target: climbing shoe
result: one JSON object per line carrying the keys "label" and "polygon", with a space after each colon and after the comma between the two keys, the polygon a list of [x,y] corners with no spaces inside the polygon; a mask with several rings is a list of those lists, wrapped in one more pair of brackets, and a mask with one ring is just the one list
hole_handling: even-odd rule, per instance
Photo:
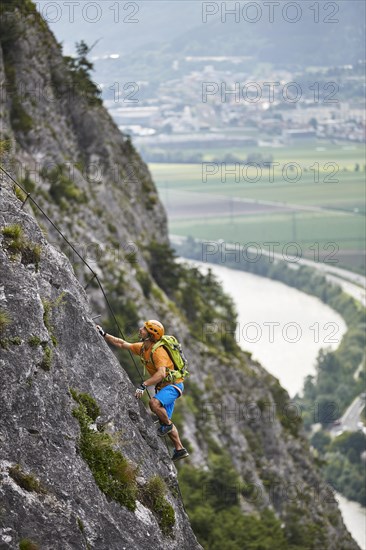
{"label": "climbing shoe", "polygon": [[184,458],[188,457],[189,455],[188,451],[184,448],[183,448],[179,450],[175,450],[173,454],[172,459],[174,462]]}
{"label": "climbing shoe", "polygon": [[171,432],[174,426],[172,422],[171,424],[167,425],[163,424],[158,428],[157,433],[159,437],[164,437],[169,433]]}

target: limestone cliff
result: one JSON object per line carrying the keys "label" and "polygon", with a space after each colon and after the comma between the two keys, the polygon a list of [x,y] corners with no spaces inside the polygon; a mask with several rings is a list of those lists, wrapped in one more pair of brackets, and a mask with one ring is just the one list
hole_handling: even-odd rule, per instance
{"label": "limestone cliff", "polygon": [[[102,106],[88,78],[88,64],[81,50],[78,60],[65,59],[51,33],[28,1],[11,2],[0,23],[0,53],[2,162],[87,259],[106,290],[119,323],[130,338],[135,335],[139,320],[155,316],[163,321],[169,333],[178,334],[190,360],[192,376],[187,383],[186,397],[178,405],[176,418],[191,456],[181,471],[210,472],[218,456],[228,457],[241,484],[232,496],[232,486],[202,483],[200,500],[204,506],[215,491],[247,517],[274,527],[272,549],[354,549],[358,547],[344,527],[335,499],[322,480],[314,458],[302,433],[300,420],[278,382],[238,349],[229,330],[223,338],[204,332],[209,324],[229,321],[233,308],[212,280],[175,264],[169,251],[166,218],[147,168],[127,138],[121,134]],[[95,279],[83,290],[91,275],[29,199],[22,210],[24,198],[8,177],[3,176],[0,198],[0,351],[1,357],[0,548],[17,549],[21,541],[31,541],[41,549],[94,548],[99,550],[147,548],[199,548],[179,498],[176,470],[143,405],[134,401],[133,386],[124,370],[134,377],[129,357],[121,355],[120,364],[94,329],[92,315],[99,313],[110,332],[118,333]],[[251,548],[268,548],[253,540]],[[104,427],[98,422],[98,415],[108,420]]]}
{"label": "limestone cliff", "polygon": [[[177,488],[176,472],[164,445],[156,436],[154,426],[144,408],[133,398],[133,385],[95,329],[86,295],[76,278],[66,257],[48,244],[34,219],[19,208],[19,202],[5,184],[1,192],[0,227],[9,229],[0,236],[0,365],[2,382],[0,392],[1,425],[0,430],[0,548],[16,549],[21,540],[33,541],[41,549],[60,549],[92,548],[108,550],[127,548],[199,548],[182,507]],[[110,420],[102,432],[93,423],[85,428],[76,420],[80,393],[94,397],[103,417]],[[149,499],[157,479],[166,485],[165,513],[170,514],[168,525]],[[107,475],[113,485],[111,492],[103,481],[96,482],[98,476]],[[124,496],[118,493],[118,480],[123,480],[126,492],[133,491]],[[112,452],[121,453],[120,462],[114,466]],[[16,227],[22,227],[22,233],[16,237],[9,232]],[[89,449],[85,447],[85,437],[95,441]],[[111,454],[104,456],[97,453],[101,446]],[[38,248],[41,258],[36,261]]]}

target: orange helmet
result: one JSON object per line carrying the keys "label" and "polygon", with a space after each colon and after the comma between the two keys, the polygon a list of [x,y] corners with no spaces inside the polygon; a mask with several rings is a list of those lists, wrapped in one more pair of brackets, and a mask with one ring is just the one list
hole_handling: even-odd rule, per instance
{"label": "orange helmet", "polygon": [[159,321],[155,320],[149,320],[144,323],[144,327],[155,340],[159,340],[164,334],[165,332],[164,327]]}

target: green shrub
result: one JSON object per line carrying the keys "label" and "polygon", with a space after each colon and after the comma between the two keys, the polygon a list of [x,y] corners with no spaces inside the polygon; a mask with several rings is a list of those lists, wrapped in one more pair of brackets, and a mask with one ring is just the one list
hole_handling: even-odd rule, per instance
{"label": "green shrub", "polygon": [[330,438],[329,434],[322,430],[318,430],[320,431],[315,432],[311,438],[310,441],[313,447],[323,454],[325,453],[331,441],[331,436]]}
{"label": "green shrub", "polygon": [[291,408],[291,403],[287,392],[280,384],[277,380],[271,380],[270,390],[272,394],[276,408],[276,415],[283,427],[295,437],[299,435],[299,431],[302,425],[302,419],[296,408]]}
{"label": "green shrub", "polygon": [[36,347],[40,345],[41,345],[41,339],[38,337],[34,335],[32,335],[28,340],[28,344],[32,347]]}
{"label": "green shrub", "polygon": [[166,488],[164,481],[159,476],[155,476],[148,481],[148,483],[141,489],[139,497],[144,505],[151,509],[151,510],[157,518],[159,524],[162,531],[165,535],[172,535],[172,529],[175,523],[175,514],[173,508],[165,498]]}
{"label": "green shrub", "polygon": [[81,405],[85,406],[86,414],[92,419],[90,420],[95,421],[100,414],[100,408],[92,397],[86,393],[80,393],[70,388],[70,393],[75,401]]}
{"label": "green shrub", "polygon": [[29,539],[21,539],[21,540],[19,543],[19,550],[40,550],[40,547],[35,543]]}
{"label": "green shrub", "polygon": [[22,203],[26,200],[26,196],[24,192],[22,191],[18,185],[14,184],[13,189],[15,195]]}
{"label": "green shrub", "polygon": [[[364,464],[360,458],[360,454],[354,448],[348,450],[346,456],[339,451],[333,452],[327,452],[325,455],[325,463],[322,467],[323,474],[327,482],[337,491],[342,493],[346,498],[359,502],[362,506],[366,506],[366,487],[364,482],[365,472],[365,468]],[[339,445],[343,448],[343,441]]]}
{"label": "green shrub", "polygon": [[9,139],[0,139],[0,155],[2,155],[10,152],[11,148],[11,140]]}
{"label": "green shrub", "polygon": [[49,193],[53,200],[63,209],[68,209],[68,202],[75,203],[85,203],[87,200],[86,194],[78,188],[75,184],[65,173],[63,165],[60,164],[51,169],[44,168],[40,170],[40,176],[50,183]]}
{"label": "green shrub", "polygon": [[186,464],[182,466],[179,475],[180,484],[189,518],[193,529],[201,545],[207,550],[220,550],[224,548],[228,550],[240,550],[244,548],[249,550],[269,550],[278,549],[285,550],[289,549],[281,524],[272,511],[266,509],[258,511],[257,515],[252,515],[242,512],[239,503],[240,499],[247,496],[248,491],[245,484],[240,482],[239,477],[232,468],[229,457],[224,455],[216,457],[214,467],[211,463],[208,470],[198,469]]}
{"label": "green shrub", "polygon": [[42,299],[42,303],[44,311],[43,314],[43,321],[46,328],[49,333],[52,332],[52,328],[50,322],[50,316],[52,309],[52,303],[51,301],[46,299]]}
{"label": "green shrub", "polygon": [[2,338],[4,339],[0,339],[0,347],[5,350],[7,350],[9,347],[9,340],[6,338]]}
{"label": "green shrub", "polygon": [[31,474],[27,474],[22,470],[20,464],[9,468],[9,475],[20,487],[29,492],[44,493],[46,492],[39,481]]}
{"label": "green shrub", "polygon": [[67,68],[73,84],[73,91],[77,93],[79,96],[84,98],[90,106],[102,105],[102,100],[100,96],[100,90],[91,79],[91,72],[93,69],[93,65],[87,58],[90,49],[84,41],[76,43],[77,57],[72,57],[64,56],[64,61]]}
{"label": "green shrub", "polygon": [[21,253],[21,261],[24,265],[35,264],[36,271],[38,271],[41,255],[41,245],[32,243],[26,239],[22,227],[18,224],[12,224],[2,228],[2,232],[4,236],[5,248],[11,253],[16,254]]}
{"label": "green shrub", "polygon": [[144,271],[138,268],[137,273],[137,280],[139,283],[143,291],[144,295],[147,299],[150,295],[152,284],[151,278],[150,278],[149,274]]}
{"label": "green shrub", "polygon": [[[13,131],[27,133],[33,128],[33,121],[30,115],[24,109],[21,99],[18,94],[16,79],[16,72],[12,55],[12,47],[14,43],[22,34],[21,25],[18,24],[17,18],[7,18],[8,20],[6,25],[1,25],[0,33],[1,37],[1,43],[3,51],[4,65],[7,89],[9,90],[9,96],[11,97],[10,112],[10,119]],[[3,12],[3,5],[2,7],[2,14]]]}
{"label": "green shrub", "polygon": [[2,229],[2,232],[5,238],[9,239],[13,239],[16,241],[22,240],[23,236],[23,231],[22,227],[18,224],[12,224],[7,226]]}
{"label": "green shrub", "polygon": [[65,292],[61,292],[59,296],[53,301],[48,299],[42,299],[43,311],[44,309],[43,316],[43,321],[46,328],[49,334],[51,339],[54,346],[57,346],[57,339],[54,332],[54,327],[51,323],[51,315],[53,310],[65,304],[64,300]]}
{"label": "green shrub", "polygon": [[366,449],[366,436],[361,432],[345,432],[340,435],[331,442],[329,449],[331,452],[335,452],[339,451],[345,456],[346,456],[351,463],[361,462],[361,455]]}
{"label": "green shrub", "polygon": [[328,548],[327,543],[326,530],[320,522],[316,522],[306,516],[305,510],[293,503],[289,503],[284,513],[286,515],[284,533],[290,545],[290,549],[294,548],[314,550],[322,548]]}
{"label": "green shrub", "polygon": [[14,345],[18,346],[22,344],[22,341],[20,337],[15,336],[15,337],[4,338],[0,339],[0,347],[7,350],[8,348],[9,350],[9,345]]}
{"label": "green shrub", "polygon": [[33,127],[33,120],[31,116],[26,112],[21,101],[15,93],[12,98],[10,113],[10,118],[13,129],[18,132],[28,133]]}
{"label": "green shrub", "polygon": [[148,247],[149,255],[148,262],[151,274],[160,288],[161,288],[171,297],[176,289],[178,288],[181,275],[182,268],[176,261],[176,255],[171,247],[167,244],[162,244],[156,241],[152,241]]}
{"label": "green shrub", "polygon": [[125,254],[125,259],[130,265],[135,266],[138,262],[137,252],[133,251]]}
{"label": "green shrub", "polygon": [[[281,521],[275,517],[273,511],[266,509],[262,511],[260,517],[250,514],[244,515],[238,507],[230,507],[218,513],[218,516],[212,517],[212,526],[208,538],[208,543],[206,547],[210,550],[240,550],[244,549],[257,550],[272,550],[276,549],[287,550],[289,546],[285,536],[284,531],[281,527]],[[311,547],[306,546],[307,549]]]}
{"label": "green shrub", "polygon": [[117,229],[115,225],[111,222],[107,222],[107,227],[109,231],[109,232],[113,233],[117,233]]}
{"label": "green shrub", "polygon": [[78,517],[77,518],[77,523],[78,527],[83,534],[84,532],[84,524],[82,520]]}
{"label": "green shrub", "polygon": [[8,312],[5,310],[1,308],[0,309],[0,334],[5,331],[6,327],[10,325],[11,321],[11,318]]}
{"label": "green shrub", "polygon": [[136,509],[137,486],[136,479],[138,469],[132,466],[122,454],[114,449],[115,442],[112,437],[108,434],[92,430],[90,426],[93,422],[93,418],[89,416],[88,411],[94,416],[99,409],[94,399],[86,394],[80,394],[75,390],[69,390],[72,396],[79,406],[73,410],[73,415],[79,422],[81,433],[79,440],[80,453],[82,457],[88,465],[100,490],[108,497],[122,505],[133,511]]}
{"label": "green shrub", "polygon": [[53,351],[48,345],[44,345],[44,352],[42,360],[39,366],[44,370],[46,371],[50,371],[52,363]]}

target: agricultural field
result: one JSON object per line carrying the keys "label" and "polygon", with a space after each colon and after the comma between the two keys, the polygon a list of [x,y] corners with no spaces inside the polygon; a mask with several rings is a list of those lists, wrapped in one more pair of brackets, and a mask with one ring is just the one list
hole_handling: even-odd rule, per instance
{"label": "agricultural field", "polygon": [[[364,271],[365,235],[365,167],[364,148],[362,144],[338,143],[319,141],[280,148],[248,148],[240,154],[243,159],[260,154],[258,162],[248,165],[243,162],[225,162],[216,160],[230,154],[240,159],[239,150],[211,150],[205,153],[205,161],[197,164],[149,164],[150,169],[168,214],[170,233],[185,236],[189,235],[209,240],[223,240],[227,242],[238,242],[242,245],[255,242],[268,249],[267,242],[276,243],[275,251],[279,251],[290,242],[298,244],[292,250],[300,251],[303,257],[328,262],[357,271]],[[260,158],[272,158],[272,165],[260,163]]]}

